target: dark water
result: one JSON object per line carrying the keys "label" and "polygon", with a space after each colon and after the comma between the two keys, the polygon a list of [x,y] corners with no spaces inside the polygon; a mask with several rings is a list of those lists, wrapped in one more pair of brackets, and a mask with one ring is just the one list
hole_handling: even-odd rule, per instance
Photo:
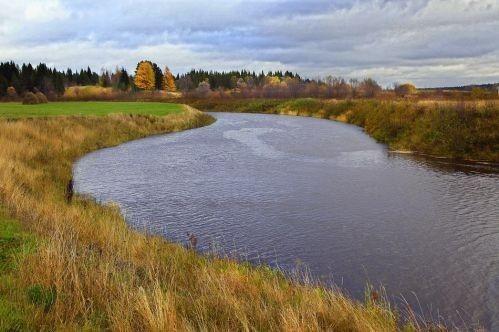
{"label": "dark water", "polygon": [[448,324],[471,327],[471,322],[478,322],[491,330],[499,330],[499,178],[497,173],[456,165],[418,160],[407,156],[391,154],[356,127],[318,119],[264,115],[214,114],[219,120],[212,126],[180,133],[143,139],[87,155],[75,165],[76,188],[79,192],[91,194],[99,200],[118,202],[132,227],[163,235],[168,239],[185,243],[189,231],[199,238],[198,248],[204,251],[215,250],[228,255],[234,253],[251,261],[271,264],[287,271],[306,265],[314,277],[339,285],[355,298],[362,299],[367,279],[376,286],[383,284],[396,303],[403,297],[428,319],[443,317]]}

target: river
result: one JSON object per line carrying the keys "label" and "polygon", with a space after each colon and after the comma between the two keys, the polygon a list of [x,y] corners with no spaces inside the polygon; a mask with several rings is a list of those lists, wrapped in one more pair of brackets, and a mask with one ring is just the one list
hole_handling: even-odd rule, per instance
{"label": "river", "polygon": [[117,202],[131,226],[142,231],[161,235],[170,240],[186,244],[189,232],[198,238],[198,250],[271,265],[287,272],[307,270],[314,279],[338,286],[353,297],[362,300],[366,283],[384,287],[391,300],[399,305],[407,300],[425,320],[440,320],[451,326],[470,327],[476,322],[491,330],[499,330],[499,177],[497,171],[390,153],[385,146],[377,143],[355,126],[320,119],[269,115],[213,113],[218,122],[208,127],[172,134],[150,137],[88,154],[74,166],[75,189],[80,193],[90,194],[100,202]]}

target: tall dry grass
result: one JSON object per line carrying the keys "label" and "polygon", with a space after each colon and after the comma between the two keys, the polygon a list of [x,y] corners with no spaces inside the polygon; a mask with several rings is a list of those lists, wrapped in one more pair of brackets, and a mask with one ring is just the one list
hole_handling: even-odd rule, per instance
{"label": "tall dry grass", "polygon": [[208,115],[189,109],[185,113],[163,117],[114,115],[106,117],[68,117],[41,119],[0,120],[0,204],[5,206],[11,215],[20,220],[29,232],[36,234],[36,250],[24,253],[19,269],[13,272],[13,299],[29,316],[24,327],[28,330],[95,330],[106,329],[119,331],[268,330],[297,331],[327,330],[346,331],[394,331],[398,329],[396,316],[383,301],[372,301],[362,304],[351,301],[336,291],[294,283],[275,271],[264,267],[256,268],[229,260],[206,257],[157,237],[149,236],[130,230],[116,207],[99,205],[91,200],[76,196],[70,205],[65,201],[65,188],[71,177],[73,161],[87,152],[148,135],[187,129],[209,124],[214,120]]}
{"label": "tall dry grass", "polygon": [[124,91],[108,87],[108,88],[97,86],[74,86],[66,89],[63,96],[59,97],[58,100],[63,101],[154,101],[161,102],[174,101],[181,97],[181,93],[177,92],[157,91]]}

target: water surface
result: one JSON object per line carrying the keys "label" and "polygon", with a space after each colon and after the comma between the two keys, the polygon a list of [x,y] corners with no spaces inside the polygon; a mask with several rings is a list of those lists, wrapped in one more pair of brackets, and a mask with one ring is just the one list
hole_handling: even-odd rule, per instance
{"label": "water surface", "polygon": [[147,138],[89,154],[75,165],[76,191],[92,195],[101,202],[115,201],[120,205],[129,223],[135,228],[162,235],[170,240],[185,243],[189,232],[198,236],[198,250],[219,252],[278,267],[286,271],[306,267],[315,278],[334,283],[356,298],[362,299],[366,282],[385,286],[389,295],[399,303],[403,297],[428,319],[445,318],[447,323],[471,327],[470,322],[477,322],[492,330],[499,330],[499,177],[493,172],[446,163],[438,163],[390,153],[356,127],[330,121],[298,117],[214,113],[218,121],[211,126],[174,134]]}

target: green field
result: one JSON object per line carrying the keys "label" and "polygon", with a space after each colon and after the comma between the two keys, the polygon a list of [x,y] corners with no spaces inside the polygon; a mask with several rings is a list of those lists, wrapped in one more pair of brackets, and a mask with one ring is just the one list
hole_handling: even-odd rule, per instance
{"label": "green field", "polygon": [[47,104],[29,105],[24,105],[20,103],[0,103],[0,117],[9,118],[32,117],[70,116],[73,115],[91,115],[102,116],[115,113],[130,114],[143,114],[161,116],[174,113],[178,113],[182,111],[182,105],[169,103],[145,102],[52,102]]}

